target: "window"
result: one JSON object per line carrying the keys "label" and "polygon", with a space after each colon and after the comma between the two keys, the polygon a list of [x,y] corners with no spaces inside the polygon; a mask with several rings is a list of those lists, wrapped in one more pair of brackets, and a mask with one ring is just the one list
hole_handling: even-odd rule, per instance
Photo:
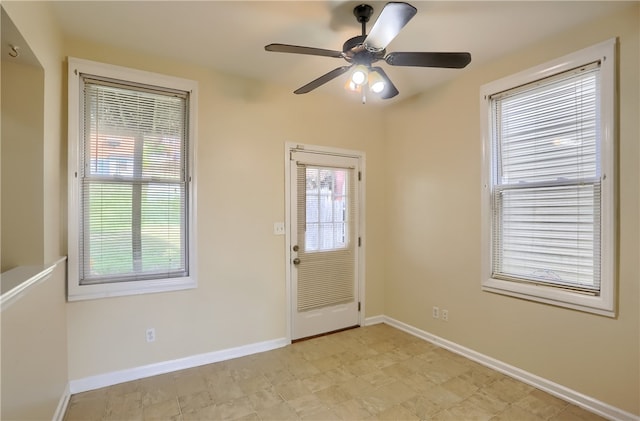
{"label": "window", "polygon": [[70,58],[69,65],[69,299],[73,300],[191,288],[196,287],[194,246],[195,218],[193,198],[194,174],[193,154],[197,84],[191,81]]}
{"label": "window", "polygon": [[614,62],[615,40],[611,40],[524,72],[484,85],[481,94],[484,156],[483,161],[483,274],[482,285],[484,290],[606,315],[614,316],[615,257],[614,190]]}
{"label": "window", "polygon": [[306,205],[305,252],[340,250],[348,248],[348,228],[350,224],[349,215],[347,204],[352,193],[348,191],[350,171],[343,169],[312,167],[307,166],[306,171]]}

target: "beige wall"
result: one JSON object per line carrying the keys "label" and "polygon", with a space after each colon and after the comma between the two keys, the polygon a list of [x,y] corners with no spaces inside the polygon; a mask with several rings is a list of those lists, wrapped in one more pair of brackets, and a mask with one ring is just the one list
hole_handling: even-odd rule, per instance
{"label": "beige wall", "polygon": [[[388,114],[388,125],[395,134],[387,139],[385,155],[389,158],[387,189],[389,243],[385,284],[385,311],[387,315],[635,414],[640,414],[640,397],[639,230],[639,99],[640,23],[638,3],[621,13],[554,37],[496,62],[471,68],[461,79],[394,107]],[[620,39],[619,65],[620,103],[619,170],[619,316],[613,319],[483,292],[480,288],[481,225],[480,212],[481,139],[480,134],[479,90],[481,85],[616,36]],[[431,308],[436,305],[449,310],[449,322],[432,319]]]}
{"label": "beige wall", "polygon": [[[3,124],[7,122],[5,111],[5,97],[12,100],[18,114],[11,116],[14,129],[9,134],[27,142],[11,152],[5,151],[5,124],[2,125],[3,157],[3,207],[8,205],[4,200],[6,182],[21,183],[22,196],[27,196],[30,208],[9,205],[13,212],[7,216],[3,208],[3,267],[5,253],[18,256],[17,263],[50,263],[66,253],[63,246],[63,226],[61,218],[65,185],[60,182],[60,174],[65,170],[60,159],[66,141],[62,136],[62,72],[61,37],[46,3],[3,1],[2,6],[42,66],[39,71],[25,67],[9,71],[31,75],[30,79],[37,82],[30,86],[20,86],[22,93],[12,92],[18,85],[5,86],[5,67],[3,62],[2,75]],[[54,271],[50,278],[41,282],[3,311],[1,315],[1,419],[52,419],[69,381],[67,361],[67,328],[65,292],[65,266],[63,262]],[[26,248],[16,248],[24,239],[4,243],[4,235],[17,226],[21,227],[28,238]],[[7,171],[8,161],[28,150],[30,154],[20,168]]]}
{"label": "beige wall", "polygon": [[1,143],[2,153],[2,233],[1,254],[2,258],[1,271],[6,271],[20,265],[41,264],[44,258],[43,195],[43,144],[44,122],[43,118],[44,94],[44,72],[42,68],[3,58],[1,71],[2,105],[1,115],[2,121]]}
{"label": "beige wall", "polygon": [[[193,79],[199,82],[199,118],[197,154],[198,272],[199,285],[196,290],[69,303],[69,354],[70,377],[75,379],[177,358],[286,337],[286,309],[284,236],[273,236],[273,223],[285,219],[284,153],[285,141],[330,146],[363,151],[366,155],[367,200],[366,229],[367,244],[366,281],[367,315],[383,314],[384,231],[384,191],[378,187],[384,184],[381,110],[377,107],[364,106],[356,101],[340,101],[317,92],[304,96],[292,96],[290,87],[274,87],[243,79],[222,75],[206,69],[69,39],[64,48],[67,55]],[[157,342],[145,343],[145,328],[156,328]]]}
{"label": "beige wall", "polygon": [[50,278],[42,281],[32,288],[24,295],[8,306],[1,314],[1,329],[2,333],[1,350],[1,401],[0,420],[43,420],[52,419],[68,382],[65,289],[65,265],[63,261],[54,270]]}
{"label": "beige wall", "polygon": [[43,116],[44,132],[42,138],[42,164],[41,173],[42,203],[45,210],[42,216],[43,262],[52,262],[62,255],[66,255],[65,229],[66,219],[64,212],[66,208],[66,180],[60,178],[62,174],[66,175],[66,112],[63,108],[62,37],[49,6],[46,1],[41,2],[5,1],[1,3],[11,19],[27,42],[29,46],[44,69],[44,107]]}

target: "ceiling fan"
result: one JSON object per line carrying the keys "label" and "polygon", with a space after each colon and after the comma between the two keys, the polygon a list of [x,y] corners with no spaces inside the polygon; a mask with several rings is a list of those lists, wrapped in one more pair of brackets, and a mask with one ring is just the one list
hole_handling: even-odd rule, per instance
{"label": "ceiling fan", "polygon": [[365,99],[364,93],[366,89],[384,99],[395,97],[399,92],[381,67],[371,65],[381,60],[392,66],[404,66],[450,68],[464,68],[472,60],[469,52],[392,52],[387,54],[386,47],[398,35],[400,31],[416,14],[417,9],[408,3],[400,2],[391,2],[386,4],[367,36],[366,25],[373,13],[373,8],[365,3],[354,7],[353,13],[362,27],[362,34],[349,39],[345,42],[341,51],[294,45],[275,43],[264,46],[266,51],[331,57],[345,59],[350,64],[334,69],[294,91],[295,95],[307,93],[353,69],[351,76],[347,81],[346,89],[363,94],[363,103]]}

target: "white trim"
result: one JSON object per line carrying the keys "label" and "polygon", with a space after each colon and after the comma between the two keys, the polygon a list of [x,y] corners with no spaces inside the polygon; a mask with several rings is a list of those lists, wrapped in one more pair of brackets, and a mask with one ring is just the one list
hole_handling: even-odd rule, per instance
{"label": "white trim", "polygon": [[188,357],[141,366],[83,378],[70,381],[70,390],[72,394],[93,390],[121,383],[199,366],[233,359],[276,349],[289,345],[291,341],[285,338],[280,338],[212,352],[194,355]]}
{"label": "white trim", "polygon": [[364,326],[369,326],[378,324],[385,323],[386,317],[387,316],[381,315],[377,315],[379,316],[374,316],[368,317],[365,319]]}
{"label": "white trim", "polygon": [[197,280],[192,276],[188,277],[173,278],[158,280],[154,280],[122,282],[106,284],[88,285],[75,285],[73,289],[71,283],[76,281],[69,276],[68,302],[93,299],[135,295],[193,289],[197,287]]}
{"label": "white trim", "polygon": [[529,385],[596,414],[611,420],[622,421],[640,421],[640,416],[630,413],[606,403],[541,377],[468,348],[387,316],[376,316],[376,320],[382,317],[384,323],[441,347]]}
{"label": "white trim", "polygon": [[[69,264],[68,262],[67,290],[68,300],[72,301],[130,295],[181,290],[197,288],[197,205],[196,194],[197,190],[196,177],[198,94],[198,82],[192,80],[97,62],[72,57],[68,57],[68,203],[67,210],[68,217],[67,231]],[[81,91],[80,86],[82,73],[151,86],[157,86],[181,91],[189,93],[188,126],[188,190],[189,200],[187,204],[189,213],[187,250],[189,275],[185,277],[142,281],[108,283],[89,285],[79,285],[79,247],[78,243],[79,233],[79,185],[77,176],[79,172],[79,147],[81,143],[80,117]]]}
{"label": "white trim", "polygon": [[[483,291],[491,292],[559,306],[610,317],[616,317],[616,208],[616,141],[615,118],[616,72],[616,51],[617,39],[613,38],[608,40],[543,64],[483,85],[480,90],[480,112],[482,143],[481,206],[481,283]],[[497,93],[579,67],[600,60],[601,94],[600,102],[601,114],[601,205],[601,276],[600,295],[592,296],[559,288],[508,281],[492,278],[491,260],[492,210],[491,205],[493,169],[490,96]]]}
{"label": "white trim", "polygon": [[366,225],[366,199],[365,195],[366,187],[366,154],[360,151],[290,142],[285,142],[284,153],[285,187],[285,274],[287,303],[286,316],[287,339],[291,340],[293,327],[291,269],[291,248],[293,244],[291,236],[291,199],[290,154],[295,151],[350,157],[358,159],[358,166],[362,176],[358,190],[359,225],[358,227],[359,235],[362,240],[361,245],[358,249],[358,299],[361,304],[358,320],[360,326],[365,326],[365,312],[366,308],[365,289],[366,278],[365,273],[366,241],[365,229]]}
{"label": "white trim", "polygon": [[63,421],[71,396],[70,384],[67,383],[64,390],[52,419],[52,421]]}
{"label": "white trim", "polygon": [[2,280],[2,289],[8,289],[0,294],[0,312],[5,310],[28,292],[29,289],[42,282],[50,278],[51,274],[57,265],[65,261],[68,257],[64,256],[49,265],[25,266],[19,266],[4,273],[0,276]]}
{"label": "white trim", "polygon": [[291,300],[292,292],[292,283],[291,278],[290,263],[292,259],[291,250],[292,245],[291,240],[291,191],[290,184],[291,180],[290,173],[290,154],[294,144],[286,142],[284,149],[284,155],[285,191],[285,262],[285,277],[286,309],[285,313],[286,319],[286,337],[288,341],[292,340],[293,333],[292,310]]}

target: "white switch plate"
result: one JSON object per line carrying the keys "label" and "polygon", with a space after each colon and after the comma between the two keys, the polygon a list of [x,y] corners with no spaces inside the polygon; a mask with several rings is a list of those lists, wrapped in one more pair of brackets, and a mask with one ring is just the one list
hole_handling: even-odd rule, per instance
{"label": "white switch plate", "polygon": [[155,328],[148,328],[146,331],[146,341],[149,342],[153,342],[157,339],[156,338]]}
{"label": "white switch plate", "polygon": [[275,222],[273,226],[273,229],[274,235],[285,235],[285,226],[284,222]]}

